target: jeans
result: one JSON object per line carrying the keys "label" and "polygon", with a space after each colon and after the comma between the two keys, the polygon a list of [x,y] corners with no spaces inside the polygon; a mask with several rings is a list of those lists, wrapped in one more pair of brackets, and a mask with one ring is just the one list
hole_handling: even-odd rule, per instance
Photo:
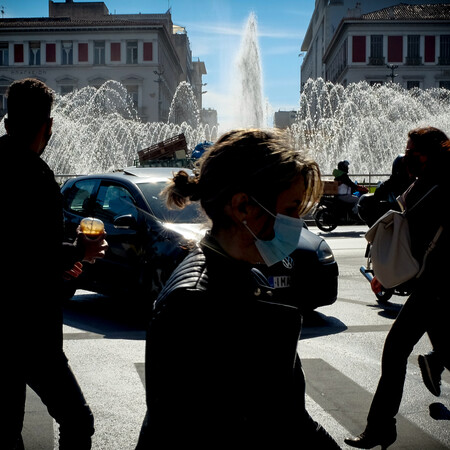
{"label": "jeans", "polygon": [[372,402],[367,421],[369,426],[375,428],[395,426],[395,417],[399,410],[402,397],[408,358],[417,342],[427,332],[434,348],[443,358],[444,365],[449,369],[449,333],[447,332],[450,303],[447,293],[444,298],[438,288],[428,286],[423,282],[418,287],[409,297],[391,328],[385,341],[382,358],[382,374]]}

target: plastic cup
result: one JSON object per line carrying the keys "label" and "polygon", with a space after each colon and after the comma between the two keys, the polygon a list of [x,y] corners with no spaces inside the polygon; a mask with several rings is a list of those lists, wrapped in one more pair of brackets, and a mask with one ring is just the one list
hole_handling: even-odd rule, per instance
{"label": "plastic cup", "polygon": [[80,229],[82,233],[91,238],[95,238],[104,233],[104,223],[99,219],[97,219],[92,217],[88,217],[83,219],[80,223]]}

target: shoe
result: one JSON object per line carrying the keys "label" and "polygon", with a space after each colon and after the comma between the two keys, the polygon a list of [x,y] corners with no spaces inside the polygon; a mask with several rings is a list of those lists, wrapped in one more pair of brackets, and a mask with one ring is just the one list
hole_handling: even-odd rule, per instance
{"label": "shoe", "polygon": [[376,446],[381,445],[382,450],[387,449],[390,445],[394,443],[397,437],[396,428],[391,428],[389,432],[384,431],[380,433],[376,433],[375,431],[368,431],[367,429],[357,437],[344,439],[344,442],[348,445],[355,448],[366,449],[371,449]]}
{"label": "shoe", "polygon": [[423,381],[428,390],[435,396],[440,396],[441,390],[440,388],[441,380],[442,367],[438,364],[436,362],[434,358],[433,353],[426,355],[419,355],[418,360],[419,365],[421,372]]}

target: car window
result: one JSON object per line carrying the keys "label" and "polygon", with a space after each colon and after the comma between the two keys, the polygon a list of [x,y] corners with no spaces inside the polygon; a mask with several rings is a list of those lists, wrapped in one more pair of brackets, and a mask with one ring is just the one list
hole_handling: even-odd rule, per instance
{"label": "car window", "polygon": [[137,221],[138,217],[138,213],[133,196],[131,194],[126,188],[120,185],[112,184],[106,184],[102,183],[99,190],[95,207],[95,216],[105,221],[111,222],[117,217],[125,215],[132,215]]}
{"label": "car window", "polygon": [[139,183],[139,187],[148,203],[152,214],[158,219],[165,222],[176,223],[206,223],[206,216],[199,208],[198,204],[194,203],[188,205],[183,209],[169,209],[165,204],[165,200],[161,197],[160,193],[166,186],[166,182],[160,182],[156,183]]}
{"label": "car window", "polygon": [[97,185],[97,180],[90,179],[88,180],[81,180],[75,183],[70,189],[68,193],[64,196],[65,202],[65,209],[70,211],[79,215],[86,216],[92,214],[92,209],[93,205],[92,203],[91,196],[94,192]]}

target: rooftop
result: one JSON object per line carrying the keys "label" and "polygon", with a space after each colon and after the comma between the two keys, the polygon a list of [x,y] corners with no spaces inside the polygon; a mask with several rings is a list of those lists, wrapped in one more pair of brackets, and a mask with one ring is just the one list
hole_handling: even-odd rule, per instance
{"label": "rooftop", "polygon": [[365,14],[361,15],[360,19],[367,20],[450,20],[450,4],[446,4],[442,3],[438,4],[427,4],[413,5],[401,3],[400,4],[385,8]]}

